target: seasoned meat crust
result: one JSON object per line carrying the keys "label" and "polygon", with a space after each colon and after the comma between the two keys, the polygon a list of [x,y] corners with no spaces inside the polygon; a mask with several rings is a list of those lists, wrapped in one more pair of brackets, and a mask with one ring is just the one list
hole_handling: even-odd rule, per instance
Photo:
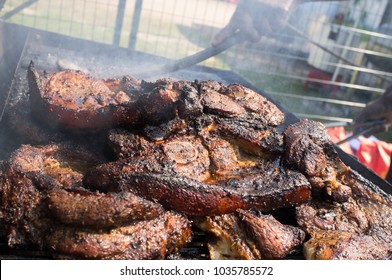
{"label": "seasoned meat crust", "polygon": [[350,169],[342,162],[333,146],[325,127],[320,123],[304,119],[299,122],[288,127],[284,132],[285,144],[285,159],[287,163],[293,166],[304,174],[308,179],[312,185],[313,194],[318,195],[326,192],[331,198],[337,201],[342,201],[347,200],[351,193],[350,187],[346,186],[342,180]]}
{"label": "seasoned meat crust", "polygon": [[23,110],[23,103],[13,108],[5,120],[19,140],[9,151],[14,151],[0,166],[0,234],[6,238],[10,246],[33,245],[50,252],[56,258],[79,259],[163,259],[179,251],[191,241],[194,231],[204,232],[211,259],[283,259],[301,251],[307,259],[388,259],[392,258],[391,199],[344,164],[338,156],[322,124],[306,120],[290,125],[282,132],[285,116],[279,108],[255,91],[237,84],[227,85],[213,81],[178,81],[171,79],[161,79],[154,82],[140,81],[128,76],[120,78],[98,79],[77,71],[44,72],[36,69],[32,63],[28,70],[29,96],[22,102],[29,102],[31,110]]}
{"label": "seasoned meat crust", "polygon": [[390,259],[392,255],[392,201],[390,197],[377,192],[374,187],[356,173],[353,170],[345,176],[345,184],[349,185],[352,189],[353,195],[346,202],[337,202],[314,200],[308,203],[302,205],[297,208],[297,219],[298,223],[312,238],[304,244],[304,249],[305,257],[311,259]]}
{"label": "seasoned meat crust", "polygon": [[138,87],[140,82],[130,77],[125,77],[121,79],[95,79],[82,72],[68,70],[50,74],[40,74],[34,67],[33,63],[31,63],[28,70],[28,76],[31,107],[33,114],[43,122],[60,129],[95,130],[117,126],[127,122],[137,123],[140,117],[137,109],[135,105],[138,96],[127,91],[131,88]]}
{"label": "seasoned meat crust", "polygon": [[101,228],[116,227],[128,224],[133,221],[142,220],[149,220],[158,216],[164,212],[163,208],[158,204],[143,199],[130,193],[120,193],[116,194],[112,193],[94,193],[81,189],[69,191],[55,188],[47,192],[47,206],[53,218],[65,224],[81,225],[94,228]]}
{"label": "seasoned meat crust", "polygon": [[[125,192],[129,191],[152,201],[157,201],[167,207],[193,216],[218,215],[234,212],[238,208],[247,209],[254,208],[262,211],[266,211],[300,204],[310,199],[310,187],[308,182],[302,174],[281,164],[279,160],[268,160],[247,154],[241,155],[236,153],[237,147],[233,147],[230,143],[221,138],[214,138],[204,135],[200,137],[193,136],[188,133],[184,136],[174,136],[164,140],[149,142],[146,138],[133,135],[127,137],[116,131],[116,137],[112,134],[112,141],[121,158],[116,161],[103,164],[89,170],[84,177],[84,183],[91,188],[103,191]],[[126,153],[129,157],[122,158]]]}
{"label": "seasoned meat crust", "polygon": [[[143,258],[147,259],[162,258],[166,255],[189,242],[192,235],[189,221],[182,215],[165,211],[161,205],[146,200],[131,193],[104,193],[92,192],[82,186],[83,175],[86,170],[102,161],[89,151],[77,146],[66,144],[53,145],[34,147],[27,144],[15,151],[4,165],[0,174],[0,209],[1,233],[7,236],[9,245],[13,246],[21,244],[37,245],[41,248],[53,250],[54,257],[60,254],[75,258],[110,258],[114,259]],[[150,236],[154,231],[156,235]]]}
{"label": "seasoned meat crust", "polygon": [[[156,103],[145,101],[143,115],[150,116],[148,125],[138,129],[117,129],[109,132],[109,145],[115,153],[117,160],[91,169],[84,178],[84,184],[90,188],[102,191],[121,192],[129,191],[150,200],[159,202],[166,207],[192,216],[219,215],[233,212],[238,208],[247,209],[253,208],[264,211],[301,204],[310,199],[310,185],[304,176],[295,170],[281,164],[280,157],[283,151],[283,138],[273,126],[284,121],[284,114],[274,105],[251,90],[238,85],[225,86],[213,81],[197,82],[174,82],[170,80],[160,80],[154,83],[141,83],[143,100],[150,98],[159,101],[159,108]],[[276,118],[268,119],[267,114],[275,114]]]}
{"label": "seasoned meat crust", "polygon": [[201,218],[196,219],[195,224],[200,228],[212,236],[208,244],[211,259],[282,259],[297,247],[301,245],[305,238],[305,233],[300,229],[296,227],[282,224],[270,215],[256,214],[250,211],[242,210],[238,210],[233,214],[228,214],[220,216]]}
{"label": "seasoned meat crust", "polygon": [[53,229],[45,238],[45,244],[57,254],[61,254],[64,257],[80,259],[122,259],[129,260],[152,259],[162,259],[167,255],[177,250],[190,241],[192,236],[191,224],[185,217],[177,213],[171,212],[167,212],[154,219],[147,221],[140,221],[130,225],[109,230],[95,230],[60,226]]}
{"label": "seasoned meat crust", "polygon": [[0,218],[8,238],[9,245],[26,244],[34,244],[42,246],[42,238],[51,222],[48,220],[45,201],[46,194],[50,189],[58,187],[62,188],[71,189],[78,185],[82,182],[83,174],[88,168],[97,164],[102,163],[102,159],[84,148],[73,145],[65,144],[54,144],[40,147],[35,147],[28,145],[23,145],[11,155],[9,160],[4,163],[2,178],[3,183],[2,186],[0,200]]}
{"label": "seasoned meat crust", "polygon": [[244,223],[244,227],[248,234],[253,239],[263,258],[268,259],[282,259],[298,246],[301,245],[305,238],[305,233],[299,228],[287,225],[284,225],[279,222],[271,215],[265,215],[255,216],[248,212],[241,210],[238,211],[240,220]]}
{"label": "seasoned meat crust", "polygon": [[118,79],[96,79],[82,72],[69,70],[52,73],[41,74],[31,61],[28,72],[29,91],[33,114],[46,124],[63,129],[85,131],[97,130],[121,126],[138,126],[148,124],[156,125],[179,116],[185,118],[191,115],[199,115],[205,111],[222,117],[251,117],[266,125],[275,126],[284,123],[284,114],[273,104],[255,92],[239,85],[223,86],[222,84],[211,81],[198,82],[178,81],[167,79],[162,79],[153,83],[137,80],[129,76]]}

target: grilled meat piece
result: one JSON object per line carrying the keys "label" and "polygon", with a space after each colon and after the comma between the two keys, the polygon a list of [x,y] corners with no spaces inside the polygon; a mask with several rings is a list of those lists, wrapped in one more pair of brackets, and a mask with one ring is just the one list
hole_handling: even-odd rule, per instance
{"label": "grilled meat piece", "polygon": [[46,202],[51,216],[55,220],[65,224],[95,228],[111,228],[126,225],[134,221],[143,220],[149,220],[155,218],[163,213],[163,209],[160,205],[143,199],[130,193],[118,193],[120,194],[108,193],[104,194],[100,193],[94,193],[81,189],[69,191],[62,189],[55,188],[48,192]]}
{"label": "grilled meat piece", "polygon": [[209,216],[194,219],[195,226],[207,234],[209,258],[213,260],[230,259],[240,259],[253,260],[262,258],[260,252],[256,247],[253,240],[247,236],[246,232],[242,227],[241,221],[235,213],[211,217]]}
{"label": "grilled meat piece", "polygon": [[212,186],[190,179],[175,171],[173,166],[169,167],[172,163],[169,161],[158,163],[154,157],[149,158],[129,159],[105,164],[89,171],[84,180],[85,184],[91,188],[96,188],[100,190],[123,192],[130,191],[147,199],[161,203],[165,207],[179,211],[191,215],[215,215],[220,213],[231,212],[238,208],[242,208],[244,203],[233,191],[232,193],[218,186]]}
{"label": "grilled meat piece", "polygon": [[250,89],[240,85],[236,84],[231,84],[226,89],[219,91],[224,94],[225,94],[231,98],[237,103],[249,111],[253,113],[252,115],[261,123],[265,125],[272,126],[277,126],[283,124],[285,117],[283,112],[274,104],[261,95]]}
{"label": "grilled meat piece", "polygon": [[342,177],[350,170],[340,159],[323,125],[313,121],[304,119],[299,122],[289,126],[284,132],[285,148],[285,158],[287,163],[293,166],[306,175],[312,186],[313,193],[322,193],[325,191],[334,199],[338,201],[345,201],[351,194],[351,189],[343,183]]}
{"label": "grilled meat piece", "polygon": [[156,153],[152,151],[154,151],[156,147],[153,143],[149,141],[145,138],[133,133],[129,133],[129,131],[121,129],[113,129],[108,132],[108,142],[110,149],[114,152],[116,159],[125,159],[131,157],[143,156],[147,156]]}
{"label": "grilled meat piece", "polygon": [[46,210],[44,201],[46,192],[53,187],[72,188],[76,185],[81,183],[84,171],[91,166],[102,162],[100,158],[85,149],[72,145],[60,144],[54,145],[35,147],[28,145],[23,145],[17,150],[13,152],[8,161],[4,163],[0,196],[0,208],[1,226],[8,236],[8,242],[10,245],[23,244],[33,244],[42,245],[42,236],[45,232],[48,224],[47,218],[45,215]]}
{"label": "grilled meat piece", "polygon": [[110,146],[113,148],[118,158],[123,159],[141,157],[148,158],[155,157],[159,158],[163,155],[170,161],[174,163],[175,169],[186,176],[201,181],[207,180],[210,176],[209,170],[210,160],[208,153],[201,140],[191,135],[175,137],[165,142],[159,141],[160,144],[148,141],[145,137],[127,132],[128,131],[120,131],[112,131],[109,135]]}
{"label": "grilled meat piece", "polygon": [[130,77],[125,77],[122,79],[95,79],[82,72],[69,70],[57,72],[52,74],[40,74],[34,67],[32,62],[28,69],[28,76],[31,107],[33,114],[45,123],[57,128],[80,130],[87,129],[94,130],[116,126],[126,123],[137,123],[141,117],[135,104],[139,96],[133,92],[137,89],[140,82]]}
{"label": "grilled meat piece", "polygon": [[270,126],[266,126],[254,119],[220,119],[216,121],[218,123],[217,128],[220,135],[240,148],[247,153],[256,155],[265,158],[274,157],[278,154],[282,154],[284,150],[283,141],[283,135],[277,132],[275,128]]}
{"label": "grilled meat piece", "polygon": [[154,83],[142,83],[141,90],[142,90],[138,105],[142,112],[143,124],[158,124],[163,122],[174,118],[177,114],[177,110],[178,102],[181,96],[181,91],[183,86],[183,82],[177,82],[173,80],[168,79],[166,80],[159,80]]}
{"label": "grilled meat piece", "polygon": [[392,202],[391,197],[385,194],[357,173],[351,170],[344,178],[344,183],[351,187],[353,195],[346,201],[341,203],[315,199],[308,203],[302,205],[297,208],[297,220],[299,225],[311,235],[311,239],[305,243],[304,248],[306,258],[319,259],[387,259],[392,257]]}
{"label": "grilled meat piece", "polygon": [[281,259],[285,257],[296,248],[301,245],[305,238],[305,233],[300,229],[296,227],[282,224],[270,215],[257,215],[249,211],[240,210],[233,214],[228,214],[220,216],[201,218],[195,221],[196,225],[201,229],[213,235],[212,240],[208,244],[211,259]]}
{"label": "grilled meat piece", "polygon": [[376,239],[372,236],[359,234],[354,232],[344,231],[330,231],[318,231],[313,233],[311,239],[304,244],[303,249],[305,258],[315,260],[383,260],[391,258],[391,252],[389,247],[386,243]]}
{"label": "grilled meat piece", "polygon": [[147,221],[140,221],[130,225],[109,230],[96,230],[67,227],[60,226],[55,228],[49,233],[45,239],[45,244],[56,254],[61,254],[71,258],[82,259],[126,259],[130,260],[151,259],[162,259],[167,255],[177,250],[191,240],[192,235],[191,224],[184,216],[173,212],[167,212],[154,219]]}
{"label": "grilled meat piece", "polygon": [[254,241],[256,246],[260,251],[262,258],[267,259],[282,259],[297,247],[302,244],[305,238],[305,233],[300,229],[294,226],[284,225],[279,222],[271,215],[262,215],[259,217],[242,210],[238,210],[239,218],[243,224],[247,233]]}
{"label": "grilled meat piece", "polygon": [[143,174],[125,175],[123,181],[125,185],[119,186],[123,189],[131,191],[145,198],[157,201],[166,207],[172,209],[194,216],[219,215],[232,212],[239,208],[244,209],[254,208],[262,211],[266,211],[299,204],[309,199],[310,191],[308,185],[290,185],[283,189],[272,190],[273,186],[269,185],[258,188],[251,186],[246,189],[237,189],[218,186],[220,185],[205,184],[174,174]]}
{"label": "grilled meat piece", "polygon": [[[310,199],[310,187],[308,182],[302,174],[279,164],[279,161],[264,163],[259,158],[249,156],[245,159],[239,160],[229,142],[202,136],[202,143],[197,137],[187,136],[174,136],[164,141],[155,142],[155,145],[142,145],[148,150],[141,151],[139,157],[135,157],[123,159],[98,166],[87,172],[84,178],[85,185],[102,191],[110,191],[121,192],[130,191],[150,200],[157,201],[167,207],[191,215],[199,216],[212,215],[219,215],[232,212],[239,208],[245,209],[254,208],[264,211],[300,204]],[[145,139],[133,143],[144,143]],[[136,136],[130,136],[133,140]]]}
{"label": "grilled meat piece", "polygon": [[103,163],[104,159],[102,156],[92,152],[81,146],[65,143],[51,144],[52,145],[39,146],[23,145],[12,154],[8,162],[8,169],[21,176],[32,180],[38,188],[44,190],[56,186],[64,188],[72,188],[81,182],[85,172],[92,167]]}
{"label": "grilled meat piece", "polygon": [[223,117],[236,117],[244,115],[247,113],[244,108],[229,97],[220,93],[212,88],[205,85],[207,84],[202,84],[201,89],[201,102],[207,112],[216,115]]}
{"label": "grilled meat piece", "polygon": [[128,192],[121,194],[91,192],[82,186],[83,173],[91,166],[103,162],[83,148],[62,144],[38,147],[25,145],[13,153],[10,159],[5,165],[0,177],[1,205],[0,211],[1,225],[0,233],[7,235],[9,245],[26,244],[37,245],[41,248],[53,250],[54,255],[71,253],[73,258],[161,258],[188,242],[192,234],[189,221],[184,217],[178,214],[165,212],[161,206],[153,202],[147,201]]}
{"label": "grilled meat piece", "polygon": [[191,116],[197,116],[206,113],[225,118],[243,118],[252,119],[266,126],[274,126],[284,123],[284,114],[276,106],[252,90],[239,85],[231,85],[227,87],[222,84],[211,81],[196,82],[182,81],[176,81],[169,79],[162,79],[155,82],[140,82],[131,77],[124,77],[120,79],[96,79],[82,72],[69,70],[48,74],[40,74],[31,62],[28,71],[29,90],[32,112],[43,121],[55,127],[81,131],[86,130],[97,130],[110,127],[148,124],[157,125],[178,117],[185,119]]}
{"label": "grilled meat piece", "polygon": [[287,128],[285,132],[285,160],[305,174],[312,185],[313,198],[311,202],[298,206],[297,211],[297,222],[312,238],[304,244],[305,257],[319,259],[384,259],[391,255],[392,214],[391,199],[355,172],[349,169],[339,158],[324,128],[321,124],[306,120],[301,121]]}
{"label": "grilled meat piece", "polygon": [[29,244],[42,245],[42,230],[46,231],[46,223],[42,217],[43,208],[42,205],[43,198],[40,192],[34,185],[31,179],[27,178],[10,167],[5,164],[0,179],[0,231],[6,238],[9,246]]}
{"label": "grilled meat piece", "polygon": [[[210,90],[214,96],[219,94],[228,98],[231,98],[218,92],[225,88],[220,84],[212,82],[202,82],[197,85],[201,90],[201,101],[206,111],[212,114],[191,115],[184,119],[177,117],[158,126],[150,126],[134,131],[116,130],[109,132],[109,144],[113,149],[119,160],[101,165],[89,171],[84,178],[85,186],[102,191],[124,192],[130,191],[147,199],[157,201],[166,207],[194,216],[219,215],[232,212],[239,208],[247,209],[254,208],[264,211],[296,205],[310,199],[310,185],[302,174],[281,164],[279,153],[282,153],[283,139],[273,127],[262,124],[247,110],[234,103],[219,105],[224,98],[220,96],[216,99],[204,98]],[[164,86],[168,86],[168,81],[163,81]],[[169,85],[170,89],[180,87]],[[273,141],[275,145],[267,145]],[[226,116],[220,117],[214,114]]]}
{"label": "grilled meat piece", "polygon": [[196,84],[195,87],[199,88],[201,98],[201,102],[204,106],[204,111],[221,117],[238,118],[247,118],[252,119],[265,126],[277,126],[283,124],[285,117],[283,112],[278,107],[261,95],[246,87],[236,84],[232,84],[227,87],[220,83],[213,81],[203,81]]}

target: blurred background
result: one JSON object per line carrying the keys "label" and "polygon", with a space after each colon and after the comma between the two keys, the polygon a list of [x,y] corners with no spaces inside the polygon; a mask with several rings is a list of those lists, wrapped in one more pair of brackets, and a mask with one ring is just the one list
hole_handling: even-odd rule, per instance
{"label": "blurred background", "polygon": [[[203,62],[201,65],[234,72],[270,95],[285,108],[300,118],[309,118],[326,123],[334,121],[351,121],[367,103],[381,95],[392,80],[392,1],[384,0],[353,0],[342,2],[338,1],[306,3],[292,12],[289,22],[289,27],[281,33],[262,38],[259,43],[243,43]],[[70,1],[52,0],[8,0],[0,2],[3,7],[0,13],[0,20],[78,38],[84,39],[172,59],[179,59],[197,52],[209,46],[214,35],[227,24],[236,7],[236,0],[98,0]],[[392,132],[376,135],[381,140],[392,143]],[[315,42],[346,60],[340,59],[310,42]]]}

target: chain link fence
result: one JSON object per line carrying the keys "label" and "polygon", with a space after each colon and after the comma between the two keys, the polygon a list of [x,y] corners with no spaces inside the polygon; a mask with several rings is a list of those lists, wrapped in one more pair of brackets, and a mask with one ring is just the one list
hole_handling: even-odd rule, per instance
{"label": "chain link fence", "polygon": [[[368,102],[381,95],[388,84],[392,84],[392,1],[384,0],[353,0],[340,2],[336,1],[305,3],[292,12],[287,28],[279,34],[263,38],[257,43],[245,43],[230,49],[202,63],[213,68],[225,69],[238,73],[257,87],[270,94],[274,99],[299,117],[306,117],[325,122],[332,121],[350,121]],[[227,24],[236,7],[236,1],[200,0],[86,0],[82,1],[40,0],[6,0],[0,15],[1,20],[71,36],[99,42],[174,59],[182,58],[208,47],[214,35]]]}

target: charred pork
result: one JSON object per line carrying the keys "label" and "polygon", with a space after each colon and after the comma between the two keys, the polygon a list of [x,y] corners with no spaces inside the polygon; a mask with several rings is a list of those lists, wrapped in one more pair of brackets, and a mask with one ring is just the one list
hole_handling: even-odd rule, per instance
{"label": "charred pork", "polygon": [[268,215],[257,214],[250,211],[238,210],[236,213],[200,219],[196,219],[196,225],[209,234],[211,237],[208,245],[211,259],[281,259],[285,257],[296,248],[301,245],[305,238],[305,234],[300,228],[288,225],[283,225],[272,216]]}
{"label": "charred pork", "polygon": [[[183,245],[190,239],[191,233],[187,219],[177,214],[165,212],[161,205],[145,200],[128,192],[121,194],[92,192],[82,186],[83,173],[92,166],[102,162],[100,158],[83,148],[66,144],[53,145],[36,147],[25,145],[13,153],[9,160],[3,166],[0,179],[1,197],[0,217],[1,221],[1,233],[7,236],[8,244],[12,246],[26,244],[35,245],[41,248],[54,250],[54,255],[61,254],[74,250],[69,242],[76,242],[76,236],[83,236],[86,244],[74,244],[75,250],[87,250],[84,257],[96,257],[88,248],[103,246],[107,242],[113,247],[120,246],[118,242],[128,242],[132,241],[134,246],[145,246],[135,250],[128,249],[124,252],[117,252],[113,258],[129,258],[133,255],[148,258],[161,258],[179,246]],[[149,231],[162,231],[161,237],[151,237],[159,248],[153,249],[146,240]],[[103,258],[109,253],[101,252]],[[83,257],[77,253],[72,257]],[[63,248],[64,243],[67,249]]]}
{"label": "charred pork", "polygon": [[45,238],[45,244],[52,250],[63,258],[90,259],[126,259],[130,260],[151,259],[161,259],[180,248],[190,241],[192,236],[191,224],[185,217],[179,214],[171,212],[167,212],[154,219],[147,221],[140,221],[130,225],[107,230],[95,230],[83,228],[67,227],[60,226],[53,229]]}
{"label": "charred pork", "polygon": [[391,197],[385,194],[354,171],[350,171],[345,177],[344,183],[350,186],[353,194],[346,202],[338,202],[316,199],[297,208],[297,218],[299,225],[312,237],[304,245],[304,253],[306,258],[313,259],[388,259],[392,257],[392,202]]}
{"label": "charred pork", "polygon": [[[212,239],[208,243],[211,258],[258,259],[282,259],[304,243],[303,250],[306,259],[387,259],[391,257],[391,200],[344,164],[339,158],[324,128],[320,123],[304,120],[290,126],[281,134],[279,127],[285,120],[284,113],[275,105],[251,89],[235,84],[227,86],[215,81],[178,81],[171,79],[161,79],[155,82],[139,81],[131,77],[108,79],[97,79],[79,71],[70,70],[50,73],[38,70],[31,63],[28,72],[32,125],[23,126],[24,121],[8,122],[14,126],[20,126],[17,135],[30,130],[35,132],[30,144],[40,144],[72,138],[73,144],[54,144],[39,146],[23,145],[2,165],[0,176],[0,233],[7,236],[9,245],[31,244],[48,249],[57,257],[96,259],[163,259],[190,241],[192,235],[191,220]],[[110,152],[101,157],[89,150],[78,145],[80,139],[100,138],[107,135],[100,143],[107,143]],[[276,209],[292,216],[293,223],[286,224],[276,217]],[[44,135],[49,130],[39,122],[44,122],[52,128],[61,129],[61,134]]]}
{"label": "charred pork", "polygon": [[137,123],[139,119],[140,115],[135,105],[138,96],[132,93],[134,88],[138,88],[140,82],[130,77],[125,77],[121,79],[96,79],[82,72],[67,70],[49,74],[47,73],[41,73],[35,69],[33,63],[31,63],[28,70],[28,74],[29,88],[32,112],[43,122],[60,129],[95,130],[119,125],[123,123]]}

